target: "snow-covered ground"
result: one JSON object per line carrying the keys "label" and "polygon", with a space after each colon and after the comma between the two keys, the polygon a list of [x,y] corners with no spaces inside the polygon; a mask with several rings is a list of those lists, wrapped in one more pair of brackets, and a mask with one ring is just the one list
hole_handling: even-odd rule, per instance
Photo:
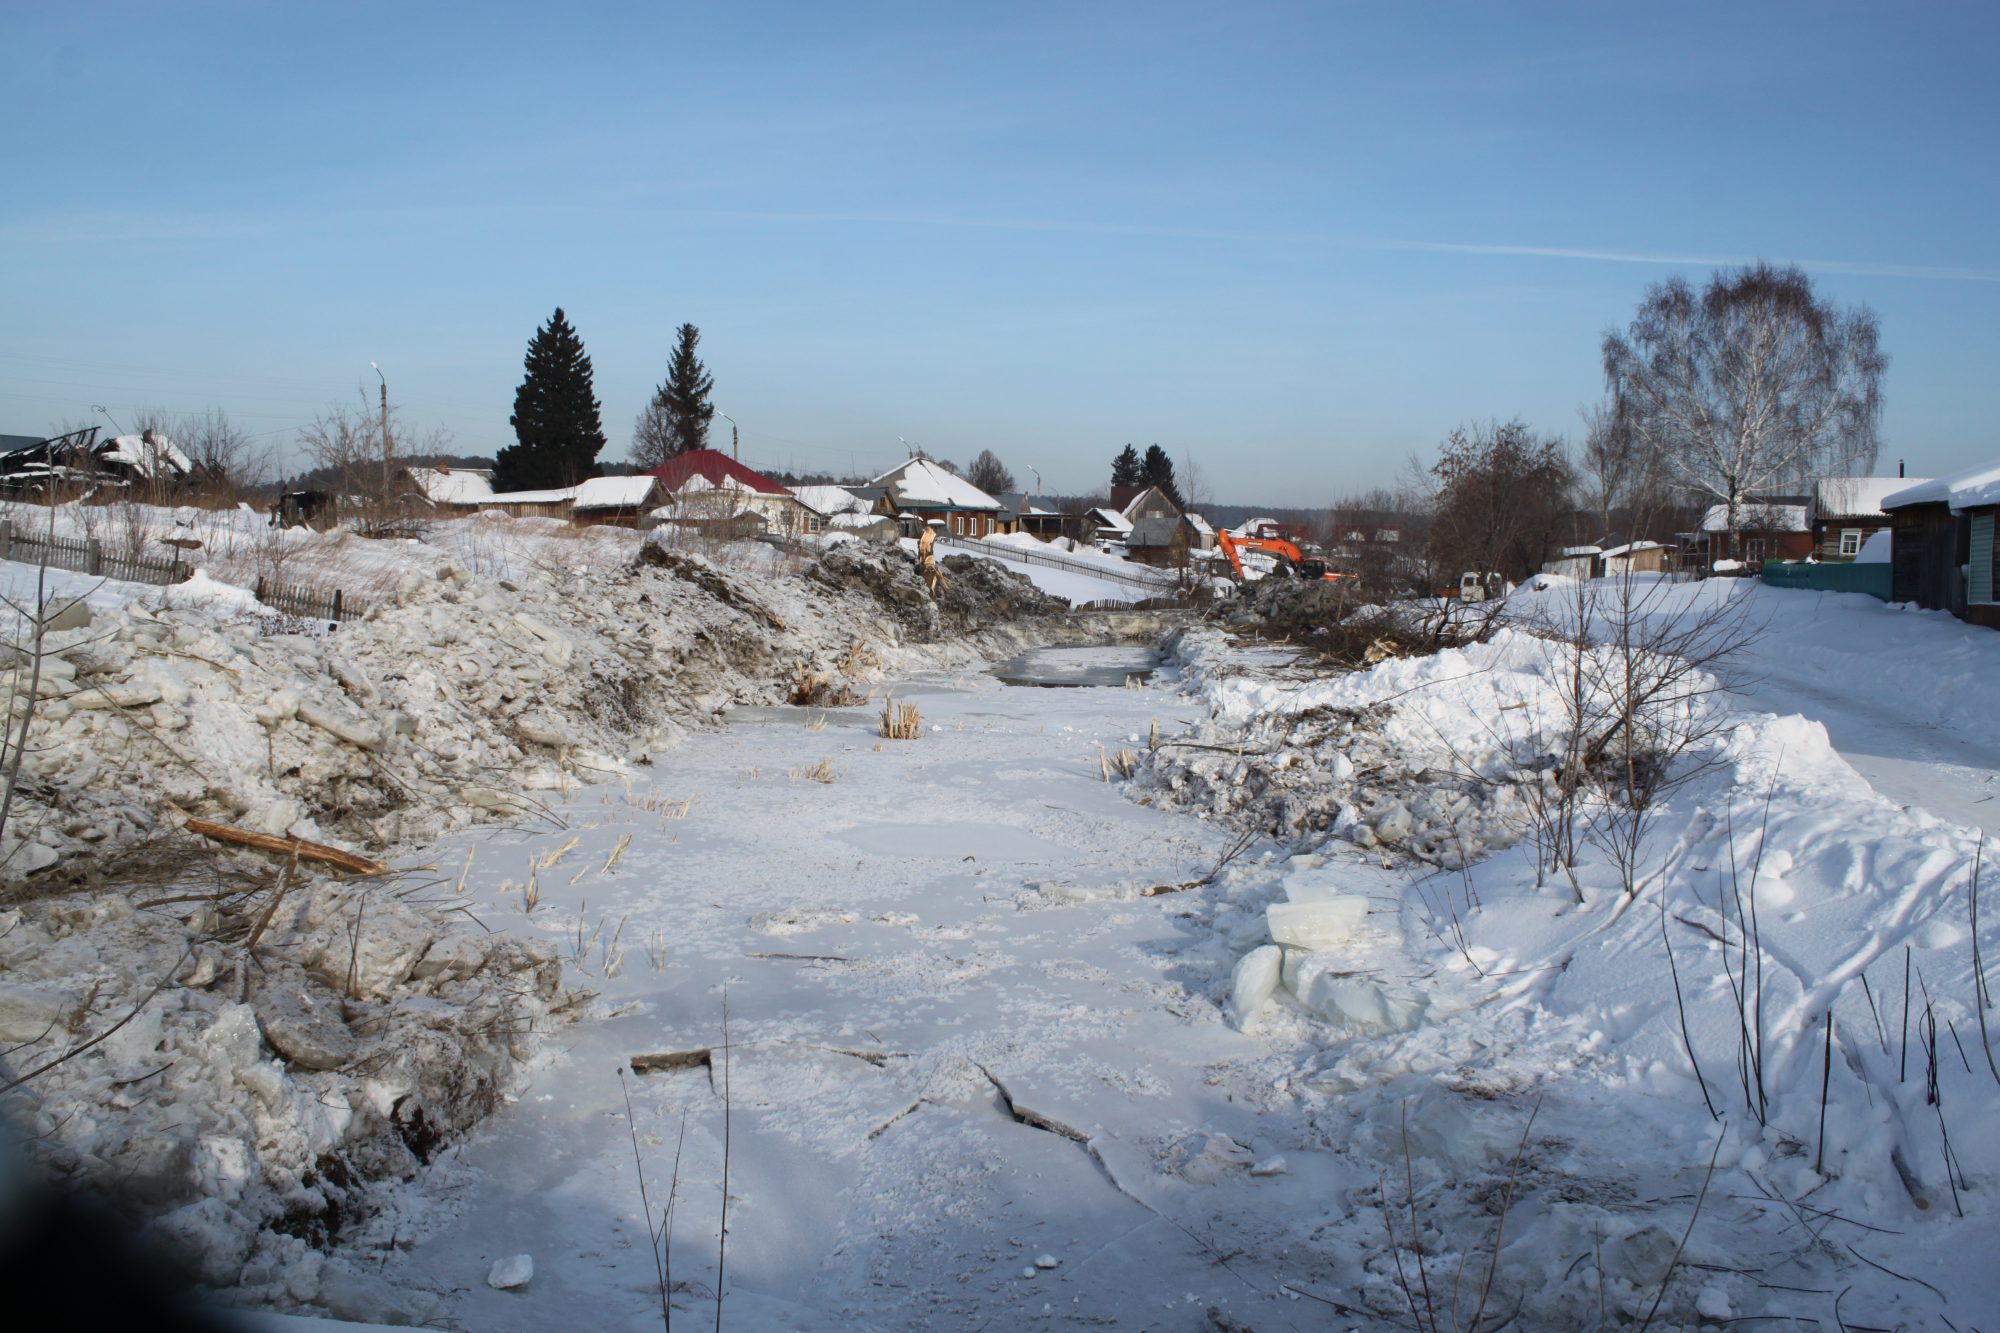
{"label": "snow-covered ground", "polygon": [[[470,1328],[532,1328],[581,1309],[600,1327],[647,1327],[658,1317],[632,1134],[655,1212],[674,1200],[672,1283],[684,1318],[711,1308],[724,1136],[730,1144],[727,1320],[738,1327],[940,1326],[1395,1327],[1431,1313],[1542,1327],[1670,1326],[1794,1318],[1799,1326],[1972,1326],[2000,1300],[2000,1282],[1982,1261],[2000,1152],[1978,1130],[2000,1107],[1975,1035],[1965,889],[1975,844],[1971,832],[1875,796],[1811,721],[1739,710],[1716,738],[1715,767],[1673,795],[1649,833],[1654,880],[1628,899],[1601,856],[1581,861],[1585,901],[1537,877],[1527,847],[1434,794],[1415,774],[1493,765],[1547,717],[1547,642],[1507,630],[1496,643],[1325,680],[1271,649],[1237,649],[1207,631],[1182,638],[1175,670],[1146,688],[1020,689],[981,675],[918,678],[900,692],[925,715],[922,740],[881,742],[870,715],[758,709],[678,750],[645,792],[581,795],[572,826],[479,846],[466,892],[487,924],[560,942],[596,972],[602,1021],[581,1025],[516,1103],[377,1225],[408,1236],[385,1275],[417,1285]],[[1121,755],[1237,733],[1272,766],[1343,767],[1296,735],[1344,711],[1364,720],[1341,734],[1354,798],[1334,840],[1297,854],[1259,838],[1209,884],[1146,896],[1202,877],[1231,847],[1244,810],[1177,807],[1173,764],[1107,783]],[[1463,875],[1409,860],[1426,821],[1487,831]],[[577,876],[521,911],[525,865],[570,841]],[[532,1253],[535,1281],[508,1293],[480,1281],[494,1260]],[[1779,602],[1757,655],[1821,622]],[[1084,679],[1114,663],[1067,651],[1046,677]],[[1989,650],[1973,630],[1936,627],[1973,664]],[[1662,930],[1673,940],[1687,1015],[1676,1006]],[[1254,961],[1275,935],[1291,941],[1262,978]],[[1737,1076],[1740,1022],[1762,1067]]]}
{"label": "snow-covered ground", "polygon": [[[350,1318],[487,1328],[651,1328],[662,1314],[649,1229],[671,1205],[674,1311],[747,1328],[1625,1326],[1976,1327],[2000,1301],[1991,1265],[2000,1081],[1983,1054],[1968,891],[2000,723],[1970,706],[2000,673],[2000,637],[1944,618],[1738,582],[1659,586],[1643,618],[1669,623],[1729,600],[1760,633],[1673,707],[1698,738],[1640,834],[1630,885],[1615,860],[1616,806],[1590,797],[1570,871],[1551,871],[1537,824],[1564,720],[1566,586],[1518,594],[1493,641],[1342,674],[1197,627],[1143,685],[1127,649],[1032,649],[998,678],[964,644],[914,651],[941,623],[906,571],[866,562],[808,576],[686,562],[626,575],[607,537],[603,565],[549,564],[576,540],[530,529],[505,565],[527,584],[533,615],[597,675],[669,671],[685,710],[620,751],[569,669],[534,667],[551,716],[481,729],[483,675],[440,666],[503,632],[496,586],[466,575],[395,584],[396,607],[324,640],[259,646],[222,605],[106,610],[136,640],[130,678],[194,684],[167,704],[232,729],[294,659],[301,697],[257,724],[291,745],[334,746],[303,714],[372,687],[372,719],[410,712],[423,753],[386,749],[425,796],[403,816],[308,805],[286,826],[284,765],[258,751],[240,782],[245,822],[404,841],[420,909],[508,952],[508,985],[559,963],[565,986],[588,991],[582,1022],[548,1029],[546,983],[522,1012],[544,1032],[479,1088],[499,1109],[400,1186],[347,1197],[324,1269],[292,1238],[236,1252],[227,1203],[332,1125],[326,1100],[400,1123],[407,1071],[341,1084],[261,1053],[328,1034],[296,1012],[272,1036],[206,993],[70,1069],[63,1091],[104,1105],[51,1139],[167,1174],[130,1131],[163,1088],[192,1108],[205,1078],[263,1106],[253,1127],[212,1127],[190,1148],[208,1199],[181,1234],[217,1245],[211,1281]],[[831,671],[867,614],[893,618],[913,647],[858,673],[922,712],[916,740],[882,739],[880,697],[854,709],[739,705],[719,730],[692,721],[801,667]],[[373,985],[399,962],[371,944],[344,1008],[357,1036],[455,1005],[454,942],[418,982]],[[611,781],[558,770],[504,826],[449,815],[496,765],[561,770],[560,723],[604,754]],[[85,982],[88,940],[131,915],[112,898],[35,919]],[[318,895],[279,924],[337,974],[348,900]],[[443,738],[464,733],[484,754],[475,774],[454,770]],[[526,1285],[489,1286],[496,1262],[527,1254]],[[734,691],[701,684],[726,662],[757,674]],[[330,769],[365,796],[375,760]],[[44,968],[14,923],[9,966]],[[190,1067],[155,1074],[156,1034]],[[716,1251],[727,1166],[727,1273]],[[1989,906],[1977,947],[2000,949]]]}

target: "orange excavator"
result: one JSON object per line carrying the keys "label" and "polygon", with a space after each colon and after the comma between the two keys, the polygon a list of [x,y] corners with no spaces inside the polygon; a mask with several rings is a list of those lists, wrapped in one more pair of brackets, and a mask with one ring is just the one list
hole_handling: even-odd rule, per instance
{"label": "orange excavator", "polygon": [[1278,574],[1283,577],[1295,577],[1336,582],[1352,578],[1351,574],[1331,570],[1323,560],[1307,557],[1295,543],[1281,537],[1237,537],[1226,530],[1218,530],[1218,542],[1229,560],[1238,584],[1245,582],[1244,567],[1239,553],[1247,551],[1268,555],[1276,561]]}

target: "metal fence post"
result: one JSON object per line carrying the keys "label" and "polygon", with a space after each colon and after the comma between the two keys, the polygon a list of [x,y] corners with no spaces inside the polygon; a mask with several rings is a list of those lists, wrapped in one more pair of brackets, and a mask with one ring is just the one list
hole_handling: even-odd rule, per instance
{"label": "metal fence post", "polygon": [[333,614],[331,618],[335,621],[340,621],[343,617],[342,613],[343,607],[343,590],[337,587],[333,594]]}

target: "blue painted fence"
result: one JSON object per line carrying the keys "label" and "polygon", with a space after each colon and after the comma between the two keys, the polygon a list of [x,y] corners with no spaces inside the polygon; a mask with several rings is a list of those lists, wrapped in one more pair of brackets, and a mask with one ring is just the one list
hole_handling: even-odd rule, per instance
{"label": "blue painted fence", "polygon": [[1887,563],[1828,563],[1766,562],[1762,569],[1762,579],[1767,585],[1778,587],[1865,594],[1887,603],[1891,598],[1891,565]]}

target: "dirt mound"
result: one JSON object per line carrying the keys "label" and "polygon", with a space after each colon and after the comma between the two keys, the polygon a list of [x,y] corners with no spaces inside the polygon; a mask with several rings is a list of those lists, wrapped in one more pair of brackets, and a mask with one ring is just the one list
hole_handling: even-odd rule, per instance
{"label": "dirt mound", "polygon": [[967,555],[951,555],[942,562],[947,576],[940,600],[947,619],[957,628],[971,628],[982,624],[1050,615],[1070,608],[1067,600],[1044,593],[1027,577],[991,560]]}

